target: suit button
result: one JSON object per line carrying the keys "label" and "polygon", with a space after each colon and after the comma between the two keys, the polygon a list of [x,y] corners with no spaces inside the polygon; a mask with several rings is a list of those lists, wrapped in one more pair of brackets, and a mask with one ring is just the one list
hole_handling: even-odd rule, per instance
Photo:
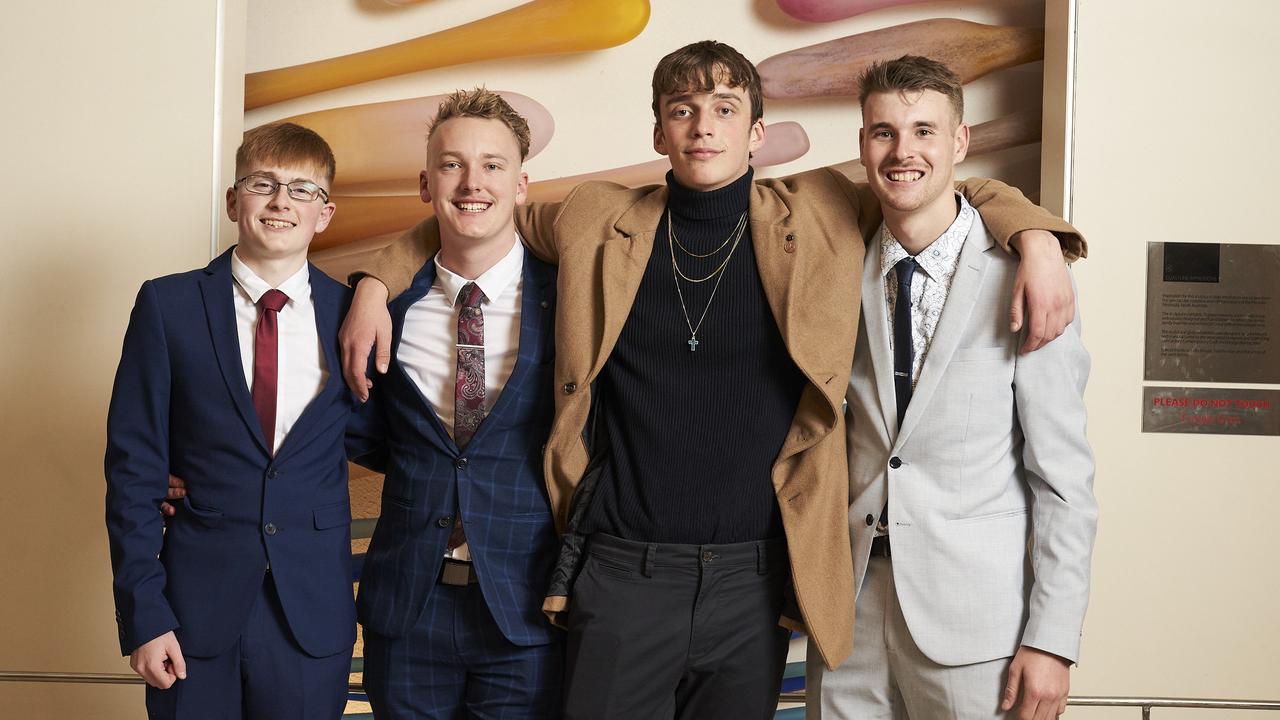
{"label": "suit button", "polygon": [[895,456],[889,460],[889,468],[897,469],[901,467],[902,463],[899,457]]}
{"label": "suit button", "polygon": [[458,458],[455,462],[455,468],[459,470],[465,469],[469,464],[469,460],[464,457],[462,458]]}
{"label": "suit button", "polygon": [[576,391],[577,387],[576,383],[570,382],[563,385],[563,392],[566,394],[572,394]]}
{"label": "suit button", "polygon": [[267,477],[270,479],[274,479],[278,477],[280,473],[278,469],[272,468],[267,472]]}
{"label": "suit button", "polygon": [[450,516],[441,516],[437,521],[437,526],[441,528],[450,528],[453,524],[453,518]]}
{"label": "suit button", "polygon": [[272,536],[278,533],[278,528],[272,523],[267,523],[264,527],[264,531],[267,535]]}
{"label": "suit button", "polygon": [[867,526],[872,526],[875,522],[875,517],[871,514],[867,514],[865,518],[865,522]]}

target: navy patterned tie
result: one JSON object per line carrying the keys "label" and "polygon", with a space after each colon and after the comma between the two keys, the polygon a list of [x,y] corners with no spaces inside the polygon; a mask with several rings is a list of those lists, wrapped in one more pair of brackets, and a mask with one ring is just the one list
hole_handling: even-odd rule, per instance
{"label": "navy patterned tie", "polygon": [[[899,433],[913,390],[913,335],[911,309],[911,283],[917,264],[913,258],[907,257],[897,263],[894,268],[897,279],[897,291],[894,309],[893,339],[894,351],[894,379]],[[888,510],[887,503],[882,509],[879,522],[882,529],[888,527]]]}
{"label": "navy patterned tie", "polygon": [[917,264],[913,258],[907,257],[897,263],[894,268],[898,283],[894,313],[894,377],[898,425],[900,430],[913,390],[913,340],[911,306],[911,283]]}

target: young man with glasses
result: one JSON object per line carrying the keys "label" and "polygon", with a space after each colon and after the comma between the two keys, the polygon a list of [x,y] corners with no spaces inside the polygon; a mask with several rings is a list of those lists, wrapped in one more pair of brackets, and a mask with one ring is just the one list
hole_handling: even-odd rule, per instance
{"label": "young man with glasses", "polygon": [[[313,131],[287,122],[249,130],[236,156],[236,181],[226,194],[227,213],[239,230],[239,243],[204,268],[148,281],[140,289],[126,333],[109,409],[105,466],[107,485],[106,511],[121,650],[147,683],[146,704],[151,718],[324,719],[343,714],[355,627],[350,570],[350,511],[343,435],[354,408],[339,371],[336,333],[350,299],[348,290],[306,262],[313,234],[324,230],[336,209],[327,196],[336,166],[329,145]],[[159,510],[171,473],[186,480],[187,491],[166,531]],[[364,452],[361,427],[355,422],[348,437],[353,454]]]}

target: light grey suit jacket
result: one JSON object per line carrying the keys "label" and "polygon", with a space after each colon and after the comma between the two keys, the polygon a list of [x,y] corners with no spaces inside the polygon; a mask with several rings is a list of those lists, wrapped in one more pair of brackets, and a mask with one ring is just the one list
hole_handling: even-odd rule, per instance
{"label": "light grey suit jacket", "polygon": [[1090,362],[1081,342],[1079,316],[1059,339],[1028,355],[1017,355],[1020,338],[1008,330],[1009,305],[1018,262],[998,247],[978,218],[966,240],[948,296],[900,430],[897,426],[890,330],[878,240],[869,243],[862,287],[862,315],[849,391],[850,521],[855,587],[861,587],[878,518],[888,490],[892,564],[898,600],[914,640],[927,657],[942,665],[958,665],[1009,657],[1023,644],[1076,661],[1088,596],[1097,507],[1092,491],[1093,457],[1086,439],[1083,394]]}

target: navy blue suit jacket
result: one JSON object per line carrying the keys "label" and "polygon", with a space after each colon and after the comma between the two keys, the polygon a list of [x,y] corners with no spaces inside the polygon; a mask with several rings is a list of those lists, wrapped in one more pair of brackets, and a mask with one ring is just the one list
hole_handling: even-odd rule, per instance
{"label": "navy blue suit jacket", "polygon": [[373,390],[386,425],[388,454],[380,517],[365,560],[357,605],[361,624],[379,634],[396,637],[406,635],[418,620],[437,581],[454,515],[460,509],[470,550],[486,604],[507,639],[520,646],[549,643],[556,632],[540,611],[558,544],[542,472],[542,454],[552,419],[553,322],[555,313],[555,269],[526,253],[523,268],[523,295],[517,363],[498,398],[464,451],[459,449],[425,397],[396,360],[406,312],[411,305],[426,295],[435,280],[435,263],[429,260],[415,277],[412,286],[390,304],[393,327],[392,362],[388,373]]}
{"label": "navy blue suit jacket", "polygon": [[[355,639],[350,569],[350,510],[343,434],[356,404],[343,384],[336,335],[351,292],[310,265],[310,281],[318,333],[330,376],[293,427],[274,458],[269,451],[245,380],[237,335],[229,249],[203,269],[144,282],[132,311],[110,404],[105,465],[107,483],[106,512],[121,649],[124,654],[174,628],[185,655],[212,656],[226,651],[238,639],[269,565],[292,634],[306,653],[321,657],[348,649]],[[189,492],[165,532],[157,506],[165,496],[170,472],[186,480]]]}

